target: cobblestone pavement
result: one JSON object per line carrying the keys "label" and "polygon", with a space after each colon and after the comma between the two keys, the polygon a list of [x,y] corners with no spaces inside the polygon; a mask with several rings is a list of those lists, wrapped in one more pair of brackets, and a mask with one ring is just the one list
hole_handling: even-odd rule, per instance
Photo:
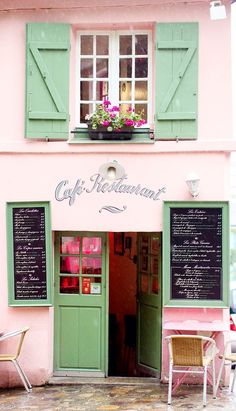
{"label": "cobblestone pavement", "polygon": [[129,385],[125,384],[117,385],[102,385],[86,384],[82,385],[73,385],[34,387],[32,393],[28,394],[23,388],[15,389],[0,389],[0,410],[29,411],[101,411],[115,410],[122,411],[151,411],[166,410],[170,411],[181,410],[193,410],[236,411],[236,393],[230,393],[228,389],[224,389],[218,394],[218,398],[214,400],[209,389],[207,406],[203,409],[202,402],[202,387],[184,386],[180,387],[174,396],[172,406],[167,406],[167,387],[162,385],[153,384],[147,385]]}

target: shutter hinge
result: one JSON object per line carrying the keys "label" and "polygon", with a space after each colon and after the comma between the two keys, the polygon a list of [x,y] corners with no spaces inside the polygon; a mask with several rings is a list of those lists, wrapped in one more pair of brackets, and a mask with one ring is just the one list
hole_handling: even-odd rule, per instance
{"label": "shutter hinge", "polygon": [[158,43],[156,41],[154,49],[157,50],[158,48]]}

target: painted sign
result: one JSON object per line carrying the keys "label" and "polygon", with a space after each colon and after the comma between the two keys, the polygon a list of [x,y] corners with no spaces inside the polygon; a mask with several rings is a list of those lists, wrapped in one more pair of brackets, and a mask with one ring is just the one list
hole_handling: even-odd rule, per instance
{"label": "painted sign", "polygon": [[171,253],[170,257],[171,273],[171,299],[221,300],[222,296],[222,208],[170,208],[171,235]]}
{"label": "painted sign", "polygon": [[164,306],[189,306],[224,307],[228,306],[229,276],[228,268],[229,264],[229,231],[228,202],[164,202],[164,258],[163,262]]}
{"label": "painted sign", "polygon": [[8,260],[9,282],[9,301],[10,305],[51,305],[51,278],[52,274],[51,265],[51,230],[49,210],[49,203],[40,203],[7,203],[7,210],[8,238]]}
{"label": "painted sign", "polygon": [[68,200],[69,205],[72,206],[74,203],[77,197],[85,194],[89,194],[93,192],[100,193],[128,194],[133,195],[139,196],[156,201],[160,199],[161,194],[166,193],[166,189],[167,188],[163,187],[153,190],[149,188],[141,186],[141,184],[135,184],[137,185],[130,184],[126,181],[128,177],[125,175],[119,178],[112,182],[109,182],[99,174],[95,174],[91,176],[88,184],[83,179],[77,179],[76,183],[71,185],[68,180],[62,180],[57,186],[55,190],[55,197],[57,201],[63,201]]}
{"label": "painted sign", "polygon": [[25,299],[47,299],[46,274],[46,255],[45,232],[45,212],[44,207],[40,207],[26,208],[22,207],[20,208],[13,208],[13,241],[14,245],[13,249],[14,257],[14,291],[16,300]]}

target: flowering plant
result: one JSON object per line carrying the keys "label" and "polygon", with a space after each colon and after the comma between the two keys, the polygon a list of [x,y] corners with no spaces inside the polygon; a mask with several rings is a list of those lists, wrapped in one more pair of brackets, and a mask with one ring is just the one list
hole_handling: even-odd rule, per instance
{"label": "flowering plant", "polygon": [[142,118],[142,113],[138,114],[133,111],[135,110],[130,107],[125,113],[120,112],[120,108],[117,106],[112,106],[110,100],[104,100],[102,104],[98,105],[95,112],[90,115],[88,114],[84,117],[90,126],[95,130],[101,126],[105,127],[109,131],[114,131],[118,132],[125,128],[131,129],[135,127],[140,127],[147,122]]}

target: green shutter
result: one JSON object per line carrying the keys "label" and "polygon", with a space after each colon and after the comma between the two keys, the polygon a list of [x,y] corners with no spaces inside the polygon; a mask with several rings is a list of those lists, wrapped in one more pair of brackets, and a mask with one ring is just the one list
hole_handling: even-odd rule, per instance
{"label": "green shutter", "polygon": [[157,27],[156,62],[156,113],[155,136],[159,139],[164,139],[168,140],[177,139],[193,139],[197,137],[197,86],[198,74],[197,70],[198,66],[198,23],[159,23]]}
{"label": "green shutter", "polygon": [[70,46],[69,42],[70,36],[70,26],[66,24],[32,23],[27,24],[26,65],[26,138],[33,138],[56,139],[64,139],[68,138],[69,126],[69,54]]}

